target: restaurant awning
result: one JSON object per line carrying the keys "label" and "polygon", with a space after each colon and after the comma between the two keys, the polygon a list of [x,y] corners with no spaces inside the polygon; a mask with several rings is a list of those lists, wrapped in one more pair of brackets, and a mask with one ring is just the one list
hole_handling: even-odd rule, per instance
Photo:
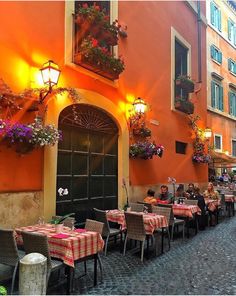
{"label": "restaurant awning", "polygon": [[236,157],[233,157],[225,154],[225,153],[213,151],[210,154],[212,158],[212,160],[210,164],[211,167],[216,168],[221,168],[228,167],[228,168],[232,167],[236,167]]}

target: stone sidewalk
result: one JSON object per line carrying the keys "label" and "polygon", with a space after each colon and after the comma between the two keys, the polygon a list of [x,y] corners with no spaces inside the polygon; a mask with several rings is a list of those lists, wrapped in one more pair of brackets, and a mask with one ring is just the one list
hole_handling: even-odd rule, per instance
{"label": "stone sidewalk", "polygon": [[[92,287],[92,264],[89,265],[89,275],[76,280],[74,294],[107,295],[129,295],[133,294],[144,295],[167,294],[171,295],[178,294],[204,294],[202,295],[236,294],[236,217],[225,219],[215,227],[211,227],[184,241],[180,238],[174,241],[170,251],[158,257],[145,258],[144,263],[140,262],[139,254],[135,255],[129,251],[125,257],[120,254],[118,249],[113,251],[109,249],[107,257],[102,256],[102,260],[104,265],[104,279],[103,284],[99,283],[97,287]],[[64,294],[65,290],[64,285],[58,288],[50,290],[50,294]],[[79,269],[77,275],[83,272],[83,269]]]}

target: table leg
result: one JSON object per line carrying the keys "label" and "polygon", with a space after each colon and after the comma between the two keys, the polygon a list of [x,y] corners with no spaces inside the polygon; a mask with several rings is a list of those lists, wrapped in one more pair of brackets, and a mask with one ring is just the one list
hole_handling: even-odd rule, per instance
{"label": "table leg", "polygon": [[70,295],[72,293],[73,289],[73,284],[74,272],[74,268],[70,266],[66,266],[66,270],[64,271],[66,271],[67,279],[67,294]]}
{"label": "table leg", "polygon": [[189,217],[186,218],[187,232],[187,238],[189,238]]}
{"label": "table leg", "polygon": [[164,249],[164,228],[162,228],[162,237],[161,248],[161,252],[163,255]]}
{"label": "table leg", "polygon": [[95,254],[94,257],[94,286],[98,285],[97,284],[97,264],[98,254]]}

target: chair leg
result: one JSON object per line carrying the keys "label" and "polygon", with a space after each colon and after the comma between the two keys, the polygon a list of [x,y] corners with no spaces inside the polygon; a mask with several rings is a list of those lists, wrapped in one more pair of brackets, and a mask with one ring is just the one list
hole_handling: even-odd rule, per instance
{"label": "chair leg", "polygon": [[18,266],[18,261],[14,269],[13,274],[11,288],[11,296],[13,293],[14,287],[16,274]]}
{"label": "chair leg", "polygon": [[144,248],[145,241],[142,242],[141,255],[141,262],[143,262]]}
{"label": "chair leg", "polygon": [[128,235],[126,235],[124,243],[124,249],[123,254],[125,257],[126,250],[127,238],[128,240],[127,236]]}
{"label": "chair leg", "polygon": [[103,281],[103,267],[101,259],[98,253],[98,262],[100,270],[101,276],[101,284]]}
{"label": "chair leg", "polygon": [[85,260],[84,262],[84,271],[86,275],[87,273],[87,265]]}
{"label": "chair leg", "polygon": [[171,240],[173,241],[174,228],[174,224],[172,224],[171,235]]}
{"label": "chair leg", "polygon": [[185,224],[184,222],[182,228],[183,226],[183,240],[185,236]]}
{"label": "chair leg", "polygon": [[170,234],[168,226],[166,229],[167,231],[168,239],[169,251],[171,246],[170,241]]}
{"label": "chair leg", "polygon": [[164,251],[164,228],[162,228],[161,241],[161,252],[163,255]]}
{"label": "chair leg", "polygon": [[107,254],[107,248],[109,237],[109,235],[108,235],[105,242],[105,257]]}

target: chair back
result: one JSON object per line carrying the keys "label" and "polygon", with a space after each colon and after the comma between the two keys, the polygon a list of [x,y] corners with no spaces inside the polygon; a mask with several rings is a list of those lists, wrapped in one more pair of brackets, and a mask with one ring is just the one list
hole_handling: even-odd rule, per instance
{"label": "chair back", "polygon": [[172,208],[173,204],[158,204],[158,208],[159,207]]}
{"label": "chair back", "polygon": [[13,266],[15,266],[19,260],[18,252],[16,242],[14,236],[14,232],[13,230],[9,230],[1,229],[0,232],[0,263],[3,264]]}
{"label": "chair back", "polygon": [[47,236],[42,234],[23,231],[22,232],[23,241],[25,252],[26,254],[33,253],[35,252],[44,255],[47,259],[47,263],[48,269],[49,271],[52,267],[51,259],[49,251],[48,240]]}
{"label": "chair back", "polygon": [[144,210],[144,204],[134,203],[130,203],[130,205],[131,211],[138,212],[143,212]]}
{"label": "chair back", "polygon": [[166,218],[169,226],[171,214],[172,208],[169,207],[165,207],[153,206],[152,210],[154,211],[152,212],[158,214],[156,215],[161,215],[166,217]]}
{"label": "chair back", "polygon": [[86,219],[85,228],[86,230],[91,231],[97,232],[102,235],[103,233],[103,231],[104,223],[96,221],[97,220]]}
{"label": "chair back", "polygon": [[186,205],[198,205],[198,200],[196,200],[186,199],[185,202]]}
{"label": "chair back", "polygon": [[145,206],[146,208],[149,213],[152,213],[152,205],[148,203],[138,201],[137,203],[139,204],[143,204],[144,205],[144,209],[145,211]]}
{"label": "chair back", "polygon": [[225,205],[225,194],[220,194],[220,198],[222,206],[224,203]]}
{"label": "chair back", "polygon": [[110,228],[109,223],[106,216],[106,212],[104,210],[96,209],[98,208],[93,208],[95,216],[95,220],[100,222],[104,223],[102,235],[105,236],[109,235],[110,233]]}
{"label": "chair back", "polygon": [[126,225],[127,229],[127,236],[128,238],[140,241],[145,241],[146,235],[145,229],[144,226],[143,215],[141,214],[132,213],[128,212],[125,212]]}
{"label": "chair back", "polygon": [[[62,222],[64,226],[71,228],[74,226],[75,222],[75,218],[71,217],[67,217],[69,218],[64,219]],[[56,215],[57,216],[52,216],[52,220],[54,220],[62,218],[64,216],[60,216]]]}

